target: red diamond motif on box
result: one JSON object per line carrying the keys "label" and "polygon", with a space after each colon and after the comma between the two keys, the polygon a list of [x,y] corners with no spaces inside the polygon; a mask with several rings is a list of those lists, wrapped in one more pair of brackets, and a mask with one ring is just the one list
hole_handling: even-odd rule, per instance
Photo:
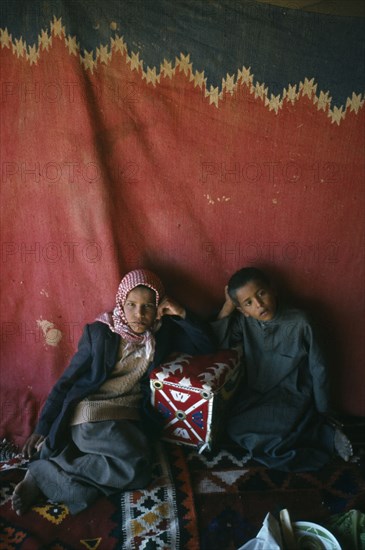
{"label": "red diamond motif on box", "polygon": [[152,392],[152,404],[163,418],[165,440],[196,447],[201,451],[210,447],[217,438],[222,427],[225,409],[237,386],[242,373],[241,354],[239,349],[233,350],[222,350],[210,355],[198,356],[192,356],[184,354],[174,354],[164,363],[153,370],[150,376],[150,381]]}

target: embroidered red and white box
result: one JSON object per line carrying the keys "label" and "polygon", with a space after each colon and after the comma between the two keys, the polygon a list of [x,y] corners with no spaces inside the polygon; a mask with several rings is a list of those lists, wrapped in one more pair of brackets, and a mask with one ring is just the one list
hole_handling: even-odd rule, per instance
{"label": "embroidered red and white box", "polygon": [[175,354],[169,357],[167,361],[152,371],[150,377],[150,382],[152,393],[152,404],[162,417],[164,426],[162,438],[165,440],[196,447],[201,452],[205,449],[210,449],[221,431],[226,407],[236,389],[242,373],[241,356],[239,349],[233,350],[222,350],[210,355],[192,356],[184,354]]}

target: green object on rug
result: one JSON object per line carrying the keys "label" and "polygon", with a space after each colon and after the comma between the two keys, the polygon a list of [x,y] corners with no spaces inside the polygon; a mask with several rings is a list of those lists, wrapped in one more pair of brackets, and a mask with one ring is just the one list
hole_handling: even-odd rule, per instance
{"label": "green object on rug", "polygon": [[331,531],[338,539],[341,545],[344,549],[359,550],[365,550],[365,514],[358,510],[352,509],[347,512],[334,515],[330,519],[326,524]]}
{"label": "green object on rug", "polygon": [[336,457],[324,468],[316,472],[304,472],[288,473],[268,469],[248,459],[243,449],[228,444],[225,448],[200,454],[195,451],[186,450],[187,460],[194,490],[195,505],[198,515],[201,550],[235,550],[256,537],[268,512],[277,518],[281,509],[288,508],[292,522],[310,522],[326,527],[338,540],[343,550],[365,550],[364,546],[341,543],[341,537],[327,523],[338,514],[343,515],[351,510],[359,510],[365,512],[365,472],[363,460],[346,462]]}

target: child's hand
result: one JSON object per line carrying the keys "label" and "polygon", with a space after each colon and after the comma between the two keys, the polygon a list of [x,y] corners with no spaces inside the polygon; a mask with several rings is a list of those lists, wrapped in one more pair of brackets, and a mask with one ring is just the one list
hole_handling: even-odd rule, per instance
{"label": "child's hand", "polygon": [[24,457],[29,459],[36,451],[38,451],[45,438],[44,436],[34,433],[26,440],[26,441],[22,449],[22,453]]}
{"label": "child's hand", "polygon": [[228,293],[228,286],[225,286],[225,302],[219,314],[218,315],[218,319],[221,319],[230,315],[236,308],[236,306],[230,297]]}
{"label": "child's hand", "polygon": [[161,319],[162,316],[167,315],[175,315],[180,317],[185,318],[186,314],[185,308],[184,308],[179,304],[173,300],[167,297],[165,297],[161,302],[158,307],[157,312],[157,319]]}

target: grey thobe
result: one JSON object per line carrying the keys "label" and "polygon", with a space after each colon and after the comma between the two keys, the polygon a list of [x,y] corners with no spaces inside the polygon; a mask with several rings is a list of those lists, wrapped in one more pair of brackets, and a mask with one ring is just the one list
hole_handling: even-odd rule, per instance
{"label": "grey thobe", "polygon": [[334,428],[327,422],[322,414],[328,412],[328,381],[324,359],[316,340],[311,325],[304,313],[296,309],[280,307],[272,321],[262,322],[235,312],[230,316],[214,322],[212,326],[218,338],[220,347],[230,347],[243,343],[245,370],[246,375],[239,389],[227,426],[228,432],[232,439],[247,450],[253,458],[269,467],[285,471],[295,471],[316,470],[322,467],[330,458],[334,450]]}
{"label": "grey thobe", "polygon": [[146,436],[140,428],[138,422],[129,420],[112,421],[90,422],[77,425],[71,427],[71,441],[60,451],[51,450],[45,441],[41,450],[40,458],[29,464],[29,470],[36,481],[37,485],[48,499],[66,504],[72,514],[76,514],[87,507],[102,494],[109,495],[120,490],[129,490],[146,487],[151,477],[150,444]]}

